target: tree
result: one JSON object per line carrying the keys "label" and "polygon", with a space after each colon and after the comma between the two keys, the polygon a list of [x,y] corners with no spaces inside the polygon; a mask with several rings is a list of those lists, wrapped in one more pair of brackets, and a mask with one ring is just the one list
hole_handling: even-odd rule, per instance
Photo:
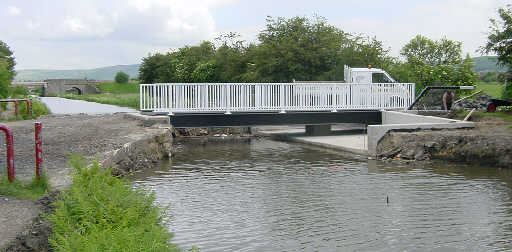
{"label": "tree", "polygon": [[409,62],[421,62],[432,66],[445,65],[451,65],[460,63],[462,60],[462,42],[454,41],[443,38],[438,41],[435,41],[421,35],[418,35],[407,43],[401,50],[401,55]]}
{"label": "tree", "polygon": [[0,58],[0,98],[7,98],[8,94],[9,84],[11,82],[11,78],[12,74],[9,72],[8,68],[8,64],[6,60]]}
{"label": "tree", "polygon": [[118,72],[115,77],[115,82],[118,83],[127,83],[129,80],[129,75],[123,72]]}
{"label": "tree", "polygon": [[196,67],[192,73],[192,80],[197,83],[205,83],[214,82],[216,81],[215,76],[215,62],[199,62]]}
{"label": "tree", "polygon": [[490,34],[488,36],[488,40],[485,46],[481,48],[481,52],[486,53],[494,53],[498,55],[498,62],[500,65],[507,66],[508,70],[505,76],[507,76],[506,81],[506,85],[502,97],[505,99],[512,99],[512,83],[509,78],[512,74],[512,68],[511,70],[512,62],[512,5],[508,4],[506,7],[498,9],[498,13],[501,19],[502,20],[491,18]]}
{"label": "tree", "polygon": [[260,75],[265,81],[288,82],[293,79],[302,80],[314,80],[318,76],[331,70],[335,65],[337,55],[342,44],[347,38],[347,34],[341,30],[328,24],[324,18],[320,17],[315,17],[312,21],[304,17],[297,17],[286,19],[281,17],[277,18],[268,17],[267,22],[266,29],[258,35],[260,43],[256,49],[254,63]]}
{"label": "tree", "polygon": [[220,45],[217,50],[214,58],[216,65],[216,77],[219,82],[251,82],[257,80],[253,78],[248,79],[246,74],[249,69],[254,70],[254,63],[250,62],[250,57],[255,55],[250,53],[254,51],[255,46],[251,44],[246,45],[244,40],[240,40],[241,35],[232,32],[219,36],[216,40]]}
{"label": "tree", "polygon": [[416,83],[416,91],[420,91],[426,86],[433,85],[439,82],[449,85],[461,86],[462,85],[472,85],[476,83],[478,75],[473,72],[472,67],[474,64],[469,55],[463,60],[462,57],[462,43],[442,38],[441,40],[435,41],[420,35],[418,35],[402,47],[401,54],[406,61],[398,66],[400,69],[393,69],[390,73],[398,72],[398,81],[411,82]]}
{"label": "tree", "polygon": [[169,70],[174,68],[165,68],[166,64],[170,61],[168,55],[157,53],[158,54],[151,55],[151,54],[146,57],[142,59],[141,65],[139,69],[139,78],[142,84],[143,83],[149,84],[153,83],[158,82],[160,77],[161,79],[164,74],[165,70],[169,69]]}
{"label": "tree", "polygon": [[15,60],[13,53],[10,49],[7,44],[0,40],[0,58],[3,62],[4,67],[7,71],[9,74],[9,78],[7,78],[11,81],[13,80],[16,73],[14,69],[16,63]]}
{"label": "tree", "polygon": [[491,24],[490,29],[491,30],[488,36],[488,40],[485,46],[480,51],[487,54],[494,53],[498,55],[498,62],[502,65],[510,67],[512,64],[512,5],[508,4],[506,7],[498,9],[498,13],[501,19],[502,20],[491,18],[490,20]]}
{"label": "tree", "polygon": [[381,42],[374,38],[346,33],[338,28],[328,24],[325,18],[317,17],[310,19],[305,17],[283,18],[276,18],[268,17],[266,29],[258,34],[259,43],[245,43],[237,33],[227,33],[216,38],[216,47],[210,41],[205,41],[197,46],[185,46],[169,53],[150,55],[142,60],[139,77],[143,83],[166,82],[287,82],[294,80],[343,80],[343,68],[345,64],[354,67],[364,67],[371,65],[383,68],[389,66],[393,62]]}

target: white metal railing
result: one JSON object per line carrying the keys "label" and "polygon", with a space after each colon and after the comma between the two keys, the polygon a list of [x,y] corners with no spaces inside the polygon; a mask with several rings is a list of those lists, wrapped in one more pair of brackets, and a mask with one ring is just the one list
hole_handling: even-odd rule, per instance
{"label": "white metal railing", "polygon": [[140,111],[148,111],[173,113],[196,112],[246,112],[269,111],[283,112],[290,111],[322,111],[357,110],[405,109],[414,101],[415,89],[414,83],[374,83],[370,84],[348,83],[160,83],[156,84],[140,84]]}

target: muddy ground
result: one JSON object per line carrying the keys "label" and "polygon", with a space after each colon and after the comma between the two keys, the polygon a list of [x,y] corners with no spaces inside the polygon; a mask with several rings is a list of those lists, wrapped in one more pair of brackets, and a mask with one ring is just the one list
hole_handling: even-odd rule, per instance
{"label": "muddy ground", "polygon": [[[66,163],[70,153],[83,155],[87,157],[93,157],[104,158],[106,152],[119,149],[156,129],[143,127],[140,121],[127,118],[122,114],[104,115],[94,116],[82,114],[78,115],[51,115],[39,117],[37,121],[42,122],[43,128],[43,155],[44,159],[43,166],[45,172],[48,176],[53,189],[61,189],[71,182],[69,175],[70,171]],[[31,225],[33,221],[37,224],[39,220],[37,218],[41,209],[48,207],[41,200],[37,202],[26,200],[18,200],[0,195],[0,248],[4,247],[9,241],[13,241],[17,234],[21,234],[27,226]],[[35,168],[34,120],[27,120],[6,123],[14,133],[16,178],[22,180],[29,180],[34,176]],[[2,135],[0,142],[0,168],[0,174],[6,175],[5,153],[5,139]]]}

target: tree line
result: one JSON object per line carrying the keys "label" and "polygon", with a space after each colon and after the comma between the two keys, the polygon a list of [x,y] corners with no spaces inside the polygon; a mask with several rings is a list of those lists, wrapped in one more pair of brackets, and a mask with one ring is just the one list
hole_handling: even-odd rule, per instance
{"label": "tree line", "polygon": [[235,33],[229,33],[221,36],[212,41],[206,41],[194,46],[185,46],[167,53],[156,53],[143,58],[139,73],[139,77],[142,83],[244,82],[289,82],[296,80],[343,81],[344,65],[352,67],[365,67],[369,65],[386,70],[399,82],[415,82],[418,90],[426,86],[440,82],[451,85],[474,85],[478,76],[472,70],[473,62],[469,56],[462,57],[462,43],[446,39],[434,40],[418,35],[402,47],[400,57],[391,57],[388,50],[378,38],[357,34],[351,34],[329,24],[325,18],[316,16],[312,18],[302,17],[284,18],[267,17],[265,29],[259,33],[257,43],[246,43]]}

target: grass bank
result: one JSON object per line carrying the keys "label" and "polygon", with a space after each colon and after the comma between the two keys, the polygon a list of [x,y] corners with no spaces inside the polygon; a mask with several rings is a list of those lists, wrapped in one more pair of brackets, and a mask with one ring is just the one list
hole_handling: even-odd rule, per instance
{"label": "grass bank", "polygon": [[41,197],[50,190],[49,184],[47,178],[43,176],[40,180],[34,179],[29,182],[25,182],[16,180],[12,183],[9,182],[7,177],[3,176],[0,179],[0,195],[10,196],[21,199],[28,199],[35,200]]}
{"label": "grass bank", "polygon": [[[10,117],[6,120],[0,120],[1,121],[13,121],[22,120],[35,119],[40,116],[50,114],[50,112],[46,105],[37,99],[33,98],[28,98],[31,100],[32,106],[32,114],[28,114],[28,110],[25,102],[19,102],[18,104],[19,108],[18,115],[17,117],[14,116]],[[7,107],[5,102],[0,108],[1,111],[6,111]],[[22,98],[26,98],[28,97],[24,97]]]}
{"label": "grass bank", "polygon": [[48,217],[52,227],[53,232],[50,242],[55,251],[181,251],[175,246],[169,243],[172,236],[163,224],[163,210],[154,205],[154,195],[141,190],[133,189],[126,180],[111,175],[111,169],[102,170],[97,162],[89,165],[83,157],[74,156],[70,160],[70,165],[75,169],[72,186],[62,193],[61,198],[55,204],[55,212]]}
{"label": "grass bank", "polygon": [[70,94],[60,95],[60,97],[71,99],[79,100],[83,100],[87,101],[100,103],[104,104],[108,104],[139,109],[139,83],[134,82],[126,83],[121,84],[113,82],[106,82],[104,83],[100,83],[96,85],[100,92],[99,94],[86,94],[82,95]]}

